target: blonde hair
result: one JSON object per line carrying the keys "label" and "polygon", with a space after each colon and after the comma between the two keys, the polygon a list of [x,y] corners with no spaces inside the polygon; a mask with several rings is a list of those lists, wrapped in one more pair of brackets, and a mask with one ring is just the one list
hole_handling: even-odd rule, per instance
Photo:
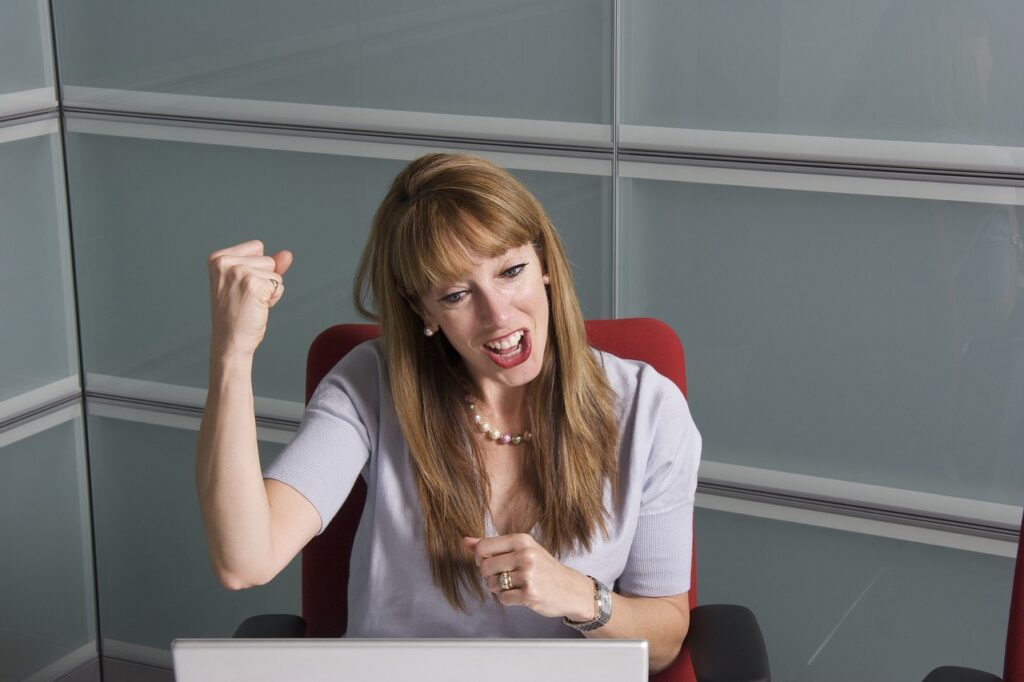
{"label": "blonde hair", "polygon": [[395,179],[375,215],[355,279],[354,298],[357,310],[380,324],[382,347],[396,411],[410,450],[423,515],[424,539],[435,583],[454,607],[465,610],[465,592],[482,599],[485,592],[474,563],[461,545],[463,536],[482,537],[490,492],[477,439],[471,437],[463,397],[474,390],[461,358],[441,333],[427,339],[418,310],[421,296],[435,286],[458,278],[478,256],[494,257],[526,244],[533,245],[549,278],[549,331],[540,374],[527,388],[529,429],[535,435],[523,459],[522,477],[529,496],[519,523],[524,532],[538,524],[541,543],[556,556],[578,549],[589,550],[595,532],[608,533],[604,491],[610,485],[614,505],[618,505],[617,451],[618,437],[613,393],[589,345],[569,266],[554,226],[537,200],[511,174],[483,159],[467,155],[431,154],[412,161]]}

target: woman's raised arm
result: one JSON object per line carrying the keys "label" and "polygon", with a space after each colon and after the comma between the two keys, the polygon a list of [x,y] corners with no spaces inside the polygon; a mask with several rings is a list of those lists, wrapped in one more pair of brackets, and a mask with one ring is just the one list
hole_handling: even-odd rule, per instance
{"label": "woman's raised arm", "polygon": [[252,382],[253,357],[265,333],[270,310],[284,295],[283,276],[292,263],[292,254],[285,250],[265,257],[261,241],[250,241],[211,253],[208,262],[210,281],[212,325],[209,388],[197,444],[196,471],[197,489],[213,568],[223,586],[233,590],[265,583],[275,576],[320,528],[320,518],[312,504],[290,487],[275,481],[264,481],[259,459]]}

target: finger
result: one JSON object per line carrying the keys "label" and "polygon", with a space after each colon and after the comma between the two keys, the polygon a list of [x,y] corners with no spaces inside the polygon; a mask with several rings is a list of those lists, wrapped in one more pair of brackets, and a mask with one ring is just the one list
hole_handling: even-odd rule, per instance
{"label": "finger", "polygon": [[211,261],[220,256],[262,256],[264,247],[262,241],[258,240],[251,240],[228,247],[213,252],[210,257]]}
{"label": "finger", "polygon": [[498,601],[504,605],[526,605],[526,596],[524,591],[519,589],[514,589],[499,591],[496,594]]}
{"label": "finger", "polygon": [[274,272],[280,275],[284,275],[291,266],[294,259],[293,253],[288,250],[281,250],[271,257],[275,263]]}
{"label": "finger", "polygon": [[245,256],[226,254],[213,259],[219,270],[224,272],[234,267],[240,266],[244,268],[248,271],[259,271],[265,274],[274,272],[276,266],[276,262],[272,257],[266,256]]}
{"label": "finger", "polygon": [[[484,580],[488,590],[494,593],[506,592],[513,590],[521,590],[526,586],[527,578],[521,572],[510,569],[485,576]],[[501,575],[507,571],[511,583],[511,587],[507,589],[502,586]]]}
{"label": "finger", "polygon": [[487,578],[499,575],[503,572],[513,573],[519,566],[516,553],[511,552],[483,559],[478,565],[481,575]]}
{"label": "finger", "polygon": [[481,539],[479,538],[464,536],[462,539],[463,548],[471,555],[474,560],[475,564],[479,567],[482,558],[477,551]]}
{"label": "finger", "polygon": [[515,551],[537,545],[536,541],[528,534],[521,533],[517,534],[496,536],[481,539],[476,548],[476,554],[485,558]]}
{"label": "finger", "polygon": [[222,296],[228,299],[236,297],[255,299],[265,304],[270,304],[271,300],[280,298],[283,285],[283,278],[279,275],[262,268],[253,267],[246,261],[228,269],[224,280],[224,284],[220,291]]}

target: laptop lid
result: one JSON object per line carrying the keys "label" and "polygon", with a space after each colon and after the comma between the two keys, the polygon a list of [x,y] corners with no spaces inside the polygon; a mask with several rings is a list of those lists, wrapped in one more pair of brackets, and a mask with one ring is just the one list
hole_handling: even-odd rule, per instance
{"label": "laptop lid", "polygon": [[515,639],[180,639],[171,643],[176,682],[240,681],[253,682],[305,681],[318,682],[555,682],[583,679],[593,682],[648,682],[648,642],[641,640]]}

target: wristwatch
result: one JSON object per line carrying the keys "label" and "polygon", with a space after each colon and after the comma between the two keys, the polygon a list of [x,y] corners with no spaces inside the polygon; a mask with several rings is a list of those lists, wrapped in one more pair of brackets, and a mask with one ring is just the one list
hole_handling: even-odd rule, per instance
{"label": "wristwatch", "polygon": [[588,575],[587,577],[593,581],[595,592],[594,596],[597,610],[597,615],[593,620],[579,622],[563,617],[564,624],[577,630],[583,632],[589,632],[600,628],[609,622],[612,612],[611,590],[595,578]]}

